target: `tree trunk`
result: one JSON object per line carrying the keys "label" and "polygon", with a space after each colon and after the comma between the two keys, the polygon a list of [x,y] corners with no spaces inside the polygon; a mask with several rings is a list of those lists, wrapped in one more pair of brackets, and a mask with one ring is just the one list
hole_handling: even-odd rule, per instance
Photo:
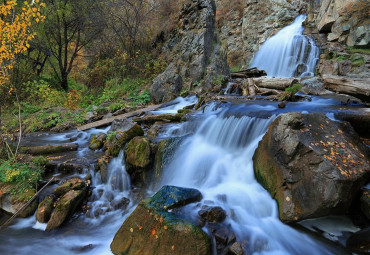
{"label": "tree trunk", "polygon": [[62,77],[61,80],[61,86],[63,90],[68,91],[68,74],[66,72],[62,72],[61,77]]}
{"label": "tree trunk", "polygon": [[325,88],[329,89],[333,91],[350,95],[354,96],[360,99],[365,101],[370,102],[370,79],[368,78],[352,78],[344,77],[329,75],[325,75],[323,76],[324,84]]}

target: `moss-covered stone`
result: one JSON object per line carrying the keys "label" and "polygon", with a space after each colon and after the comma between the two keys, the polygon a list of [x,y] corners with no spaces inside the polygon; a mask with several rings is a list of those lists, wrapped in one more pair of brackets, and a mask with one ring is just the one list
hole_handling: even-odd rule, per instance
{"label": "moss-covered stone", "polygon": [[45,223],[46,223],[49,221],[53,208],[53,206],[54,200],[52,196],[47,196],[39,205],[36,214],[36,218],[38,222]]}
{"label": "moss-covered stone", "polygon": [[72,190],[66,193],[59,201],[47,224],[46,230],[49,230],[54,229],[62,225],[65,221],[71,217],[76,210],[81,204],[87,193],[87,189],[83,189],[81,190]]}
{"label": "moss-covered stone", "polygon": [[107,136],[107,135],[103,133],[98,133],[100,134],[93,135],[93,136],[89,144],[89,148],[93,150],[97,150],[102,148],[104,146],[104,142]]}
{"label": "moss-covered stone", "polygon": [[154,181],[155,185],[159,184],[161,176],[162,176],[163,169],[173,158],[173,156],[176,150],[184,138],[182,137],[175,137],[171,138],[165,139],[159,142],[155,158],[154,169]]}
{"label": "moss-covered stone", "polygon": [[210,254],[210,240],[206,233],[199,228],[167,211],[168,208],[176,208],[188,203],[201,200],[201,196],[198,190],[166,186],[151,198],[141,201],[135,210],[126,220],[116,234],[110,248],[114,254],[124,254],[129,255],[134,254],[149,255],[178,254],[191,254],[206,255]]}
{"label": "moss-covered stone", "polygon": [[30,205],[20,212],[18,216],[22,218],[26,218],[32,216],[35,212],[37,210],[38,204],[39,204],[37,199],[35,199]]}
{"label": "moss-covered stone", "polygon": [[71,190],[80,190],[86,188],[86,185],[84,181],[79,178],[73,178],[68,180],[61,185],[55,188],[54,190],[54,194],[59,197],[60,196],[62,196]]}
{"label": "moss-covered stone", "polygon": [[127,146],[126,153],[126,162],[131,165],[138,168],[144,168],[148,166],[151,162],[151,150],[150,143],[148,139],[144,137],[136,137],[130,141]]}
{"label": "moss-covered stone", "polygon": [[107,138],[105,144],[104,144],[107,150],[106,151],[106,156],[111,156],[116,157],[125,144],[135,137],[144,135],[144,132],[140,126],[136,124],[136,125],[132,126],[129,130],[125,131],[118,131],[110,134]]}

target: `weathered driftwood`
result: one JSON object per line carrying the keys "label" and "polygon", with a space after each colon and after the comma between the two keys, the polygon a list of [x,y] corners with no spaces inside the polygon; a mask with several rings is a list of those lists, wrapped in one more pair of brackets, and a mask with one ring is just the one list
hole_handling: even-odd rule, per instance
{"label": "weathered driftwood", "polygon": [[281,95],[281,91],[275,90],[275,89],[259,88],[259,95],[267,96],[270,95],[279,95],[277,96]]}
{"label": "weathered driftwood", "polygon": [[256,68],[248,68],[250,69],[240,70],[241,71],[231,73],[231,78],[245,78],[260,77],[265,76],[267,75],[265,71],[263,70],[259,70]]}
{"label": "weathered driftwood", "polygon": [[253,78],[255,85],[261,88],[275,89],[280,90],[284,90],[287,88],[292,86],[293,84],[298,82],[298,80],[293,78],[279,78],[265,77],[261,77],[259,78]]}
{"label": "weathered driftwood", "polygon": [[256,86],[254,80],[249,78],[247,81],[248,81],[248,88],[249,96],[251,97],[255,97],[256,95]]}
{"label": "weathered driftwood", "polygon": [[84,131],[93,128],[95,128],[109,125],[110,124],[116,119],[123,119],[128,118],[139,115],[140,113],[145,112],[157,110],[162,105],[154,105],[146,108],[141,109],[131,112],[116,116],[94,122],[81,126],[76,129],[79,131]]}
{"label": "weathered driftwood", "polygon": [[76,151],[78,148],[78,144],[72,143],[68,143],[70,144],[49,145],[38,146],[30,147],[21,147],[21,152],[24,153],[34,155],[41,155],[57,153],[65,152],[70,151]]}
{"label": "weathered driftwood", "polygon": [[324,82],[324,87],[328,89],[333,91],[350,95],[354,96],[365,101],[366,101],[370,102],[370,78],[352,78],[344,77],[329,75],[325,75],[322,77]]}

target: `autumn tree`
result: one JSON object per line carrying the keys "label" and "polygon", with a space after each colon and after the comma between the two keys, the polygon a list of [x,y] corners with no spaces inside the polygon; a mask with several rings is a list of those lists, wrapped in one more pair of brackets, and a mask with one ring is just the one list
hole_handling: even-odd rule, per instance
{"label": "autumn tree", "polygon": [[[31,40],[35,37],[35,33],[32,32],[31,28],[35,23],[39,23],[44,18],[41,14],[41,9],[45,5],[38,0],[34,0],[31,2],[26,1],[20,4],[15,0],[3,0],[0,6],[0,89],[5,93],[9,93],[10,94],[15,93],[17,99],[19,111],[19,119],[20,117],[20,106],[17,91],[17,84],[10,83],[10,76],[14,66],[17,56],[27,51]],[[4,147],[5,141],[2,132],[2,127],[1,112],[4,101],[4,94],[0,98],[0,141]],[[21,135],[21,125],[20,130],[19,140],[17,148],[18,148]],[[10,156],[11,151],[9,147],[8,154]],[[4,88],[7,84],[8,88]],[[20,119],[19,122],[21,124]]]}

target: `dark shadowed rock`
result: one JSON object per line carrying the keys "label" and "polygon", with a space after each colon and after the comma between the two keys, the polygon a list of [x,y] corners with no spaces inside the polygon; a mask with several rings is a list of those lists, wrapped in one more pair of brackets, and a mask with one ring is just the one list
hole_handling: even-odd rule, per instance
{"label": "dark shadowed rock", "polygon": [[325,115],[316,113],[312,114],[290,113],[279,116],[270,126],[268,131],[260,142],[253,158],[255,174],[257,179],[270,193],[278,201],[280,219],[285,222],[290,222],[312,217],[318,217],[338,213],[345,213],[362,186],[369,180],[370,166],[367,156],[367,149],[349,124],[331,121]]}
{"label": "dark shadowed rock", "polygon": [[105,183],[107,182],[108,176],[108,169],[109,157],[105,156],[103,157],[102,157],[98,160],[96,168],[100,173],[102,182]]}
{"label": "dark shadowed rock", "polygon": [[201,195],[199,191],[193,189],[189,189],[170,186],[165,186],[156,194],[152,197],[141,201],[135,210],[126,220],[116,234],[111,245],[111,249],[114,254],[125,254],[130,255],[134,254],[149,255],[176,254],[191,254],[206,255],[210,254],[210,241],[208,236],[199,228],[167,211],[168,208],[176,208],[181,206],[201,199]]}
{"label": "dark shadowed rock", "polygon": [[368,220],[370,220],[370,190],[368,189],[364,189],[360,199],[360,204],[361,210]]}
{"label": "dark shadowed rock", "polygon": [[368,227],[364,229],[355,233],[349,237],[346,243],[346,247],[352,251],[356,253],[363,254],[369,254],[370,252],[370,227]]}
{"label": "dark shadowed rock", "polygon": [[201,218],[206,221],[213,223],[220,223],[225,220],[226,216],[226,212],[220,207],[219,206],[213,207],[204,206],[206,207],[201,209],[198,213]]}

